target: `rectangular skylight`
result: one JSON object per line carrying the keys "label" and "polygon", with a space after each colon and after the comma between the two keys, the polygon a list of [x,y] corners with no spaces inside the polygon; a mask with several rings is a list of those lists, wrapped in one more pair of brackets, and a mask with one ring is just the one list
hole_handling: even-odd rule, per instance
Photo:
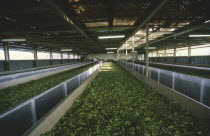
{"label": "rectangular skylight", "polygon": [[189,37],[210,37],[210,35],[208,34],[203,34],[199,35],[200,34],[196,35],[189,35]]}
{"label": "rectangular skylight", "polygon": [[107,50],[116,50],[118,48],[104,48]]}
{"label": "rectangular skylight", "polygon": [[124,35],[114,35],[110,36],[99,36],[98,39],[106,39],[119,38],[124,38],[126,36]]}
{"label": "rectangular skylight", "polygon": [[113,53],[115,52],[113,52],[106,52],[110,54]]}

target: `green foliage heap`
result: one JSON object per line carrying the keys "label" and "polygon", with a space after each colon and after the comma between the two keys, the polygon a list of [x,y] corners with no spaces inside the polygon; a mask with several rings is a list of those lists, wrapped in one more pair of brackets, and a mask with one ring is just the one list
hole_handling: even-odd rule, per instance
{"label": "green foliage heap", "polygon": [[53,75],[37,80],[33,80],[29,82],[6,88],[2,90],[0,90],[0,112],[2,112],[14,107],[19,104],[33,97],[34,96],[39,94],[65,81],[83,72],[93,66],[93,64],[92,64],[85,66],[75,69],[67,71]]}
{"label": "green foliage heap", "polygon": [[142,136],[209,136],[207,126],[204,122],[200,120],[194,115],[181,109],[180,105],[160,95],[126,71],[116,64],[111,62],[105,64],[101,71],[93,81],[88,85],[86,89],[78,99],[76,99],[73,105],[50,132],[45,133],[43,136],[93,136],[97,135],[104,136],[113,136],[120,135],[127,136],[131,135]]}

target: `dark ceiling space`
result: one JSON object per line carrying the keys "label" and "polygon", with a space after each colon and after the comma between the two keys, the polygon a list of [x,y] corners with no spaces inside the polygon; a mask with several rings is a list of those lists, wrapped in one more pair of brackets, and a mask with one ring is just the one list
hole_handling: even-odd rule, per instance
{"label": "dark ceiling space", "polygon": [[[0,39],[17,38],[23,38],[27,39],[27,45],[34,47],[42,47],[62,49],[70,48],[78,52],[99,53],[104,53],[106,52],[105,48],[119,48],[133,35],[140,30],[145,30],[145,24],[148,23],[150,28],[152,28],[151,33],[161,31],[165,28],[176,28],[171,34],[165,34],[151,40],[150,39],[151,45],[162,48],[166,47],[173,47],[175,43],[184,46],[190,44],[198,44],[210,42],[210,38],[189,38],[188,33],[203,34],[209,34],[210,14],[210,0],[2,0],[0,6]],[[125,38],[115,39],[98,39],[98,36],[106,36],[109,35],[125,35]],[[138,42],[145,38],[141,35],[140,38],[136,43],[136,49],[141,50],[140,46],[144,47],[144,43]],[[172,35],[179,33],[184,32],[186,33],[174,36]],[[161,41],[164,37],[169,37],[166,39]]]}

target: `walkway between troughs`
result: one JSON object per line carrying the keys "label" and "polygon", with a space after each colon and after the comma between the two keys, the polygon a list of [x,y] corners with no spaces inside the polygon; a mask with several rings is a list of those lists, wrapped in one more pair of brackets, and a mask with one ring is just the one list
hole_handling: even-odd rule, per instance
{"label": "walkway between troughs", "polygon": [[208,135],[207,125],[189,112],[183,111],[179,105],[158,94],[149,87],[137,79],[118,65],[110,62],[105,64],[98,75],[88,86],[84,92],[75,102],[72,107],[54,128],[51,132],[46,133],[45,135],[69,135],[73,134],[78,135],[142,135],[146,136],[155,135],[204,135]]}

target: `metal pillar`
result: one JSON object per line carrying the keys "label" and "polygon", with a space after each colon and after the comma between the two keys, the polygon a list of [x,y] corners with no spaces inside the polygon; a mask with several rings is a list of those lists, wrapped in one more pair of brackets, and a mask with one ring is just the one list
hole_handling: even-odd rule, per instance
{"label": "metal pillar", "polygon": [[173,54],[174,58],[174,62],[176,62],[176,47],[174,47],[174,56]]}
{"label": "metal pillar", "polygon": [[189,44],[188,49],[188,57],[192,56],[191,55],[191,46]]}
{"label": "metal pillar", "polygon": [[149,47],[148,49],[149,45],[149,28],[147,23],[146,26],[146,76],[148,79],[149,75],[149,69],[148,71],[149,65],[149,56],[148,58],[149,51]]}
{"label": "metal pillar", "polygon": [[132,70],[134,70],[134,40],[135,40],[133,35],[132,40]]}
{"label": "metal pillar", "polygon": [[159,50],[157,50],[157,57],[159,57]]}
{"label": "metal pillar", "polygon": [[121,49],[121,58],[123,61],[123,49]]}
{"label": "metal pillar", "polygon": [[117,60],[119,60],[119,49],[117,49]]}
{"label": "metal pillar", "polygon": [[10,63],[9,50],[8,43],[5,43],[4,47],[5,61],[5,71],[10,71],[11,70]]}
{"label": "metal pillar", "polygon": [[127,66],[128,57],[127,44],[127,40],[126,42],[126,68]]}
{"label": "metal pillar", "polygon": [[189,44],[188,49],[188,63],[191,64],[192,63],[191,56],[191,46]]}
{"label": "metal pillar", "polygon": [[37,63],[38,57],[37,52],[37,48],[35,48],[34,51],[34,62],[33,66],[36,67],[38,67]]}
{"label": "metal pillar", "polygon": [[50,65],[53,65],[53,53],[54,52],[50,51]]}
{"label": "metal pillar", "polygon": [[68,63],[70,63],[70,52],[66,52],[68,53]]}
{"label": "metal pillar", "polygon": [[73,53],[73,62],[77,62],[75,60],[75,53]]}
{"label": "metal pillar", "polygon": [[121,60],[121,52],[119,48],[119,60]]}
{"label": "metal pillar", "polygon": [[166,57],[166,49],[164,49],[164,55],[162,56]]}
{"label": "metal pillar", "polygon": [[176,57],[176,47],[174,47],[174,52],[173,56]]}
{"label": "metal pillar", "polygon": [[63,64],[63,54],[64,53],[60,52],[61,56],[61,59],[60,64]]}

